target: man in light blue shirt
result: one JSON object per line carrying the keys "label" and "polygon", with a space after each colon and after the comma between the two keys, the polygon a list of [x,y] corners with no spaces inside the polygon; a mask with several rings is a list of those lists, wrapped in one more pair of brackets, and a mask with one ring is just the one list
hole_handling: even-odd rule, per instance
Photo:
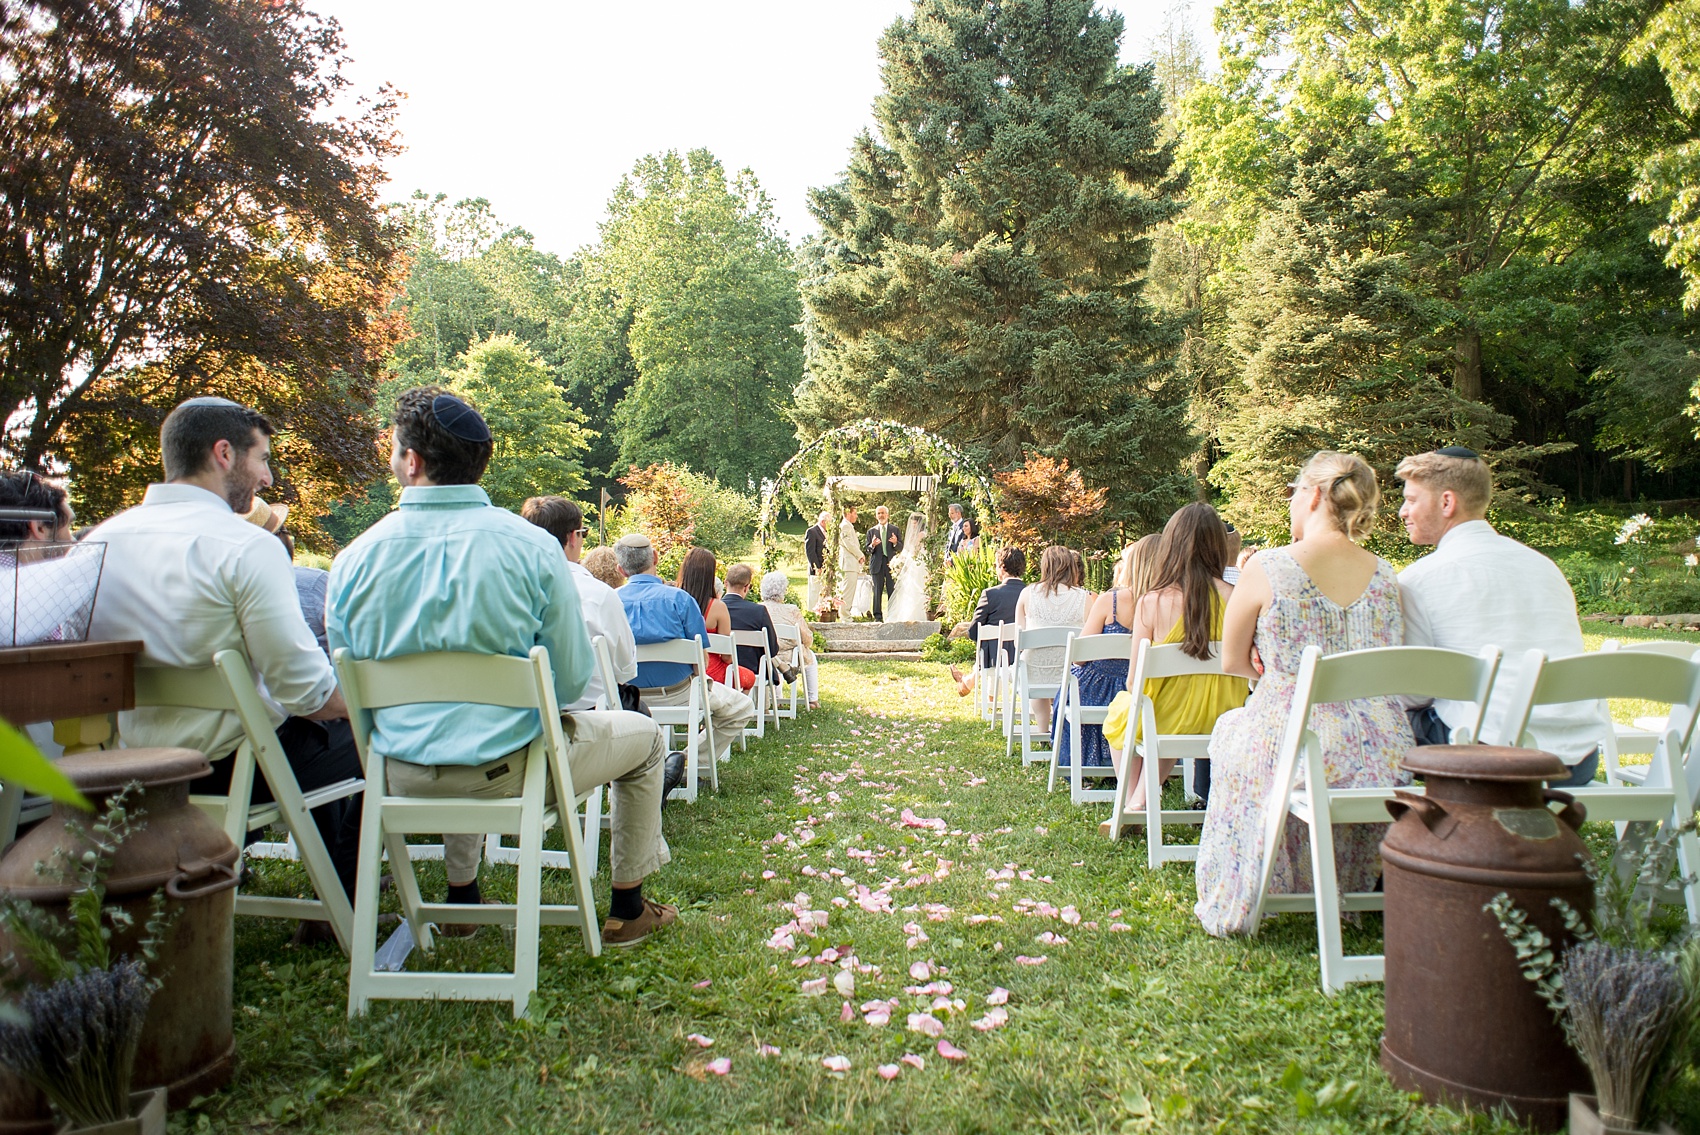
{"label": "man in light blue shirt", "polygon": [[[654,574],[656,559],[650,539],[638,532],[621,538],[615,545],[616,559],[628,583],[617,591],[638,645],[693,638],[707,646],[707,632],[703,613],[693,598],[682,589],[666,583]],[[708,683],[708,704],[715,740],[715,759],[724,759],[732,742],[755,717],[755,705],[749,696],[716,682]],[[684,663],[639,662],[636,682],[644,702],[657,706],[681,706],[689,703],[692,668]]]}
{"label": "man in light blue shirt", "polygon": [[[395,405],[391,468],[402,488],[399,508],[351,543],[333,564],[327,607],[327,631],[331,649],[347,648],[358,659],[384,659],[429,652],[464,652],[525,657],[536,644],[548,648],[559,704],[577,700],[593,669],[593,657],[578,594],[558,545],[542,530],[495,506],[477,483],[488,464],[494,441],[484,420],[467,403],[432,386],[405,391]],[[676,919],[676,909],[642,897],[641,881],[671,858],[660,830],[664,749],[659,728],[641,713],[584,711],[563,714],[572,778],[579,788],[611,781],[613,899],[602,937],[609,946],[629,946]],[[376,710],[368,760],[384,758],[389,791],[406,796],[506,797],[522,792],[527,746],[542,733],[536,711],[482,705],[431,703]],[[482,838],[475,835],[444,836],[450,903],[479,903],[477,876]],[[477,928],[469,924],[442,928],[445,934],[467,936]]]}

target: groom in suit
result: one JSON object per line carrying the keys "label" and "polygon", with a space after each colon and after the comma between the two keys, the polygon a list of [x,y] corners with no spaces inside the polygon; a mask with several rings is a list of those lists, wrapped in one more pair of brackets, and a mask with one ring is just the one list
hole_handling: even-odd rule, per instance
{"label": "groom in suit", "polygon": [[807,529],[804,539],[804,550],[808,565],[806,612],[812,617],[818,612],[821,573],[824,568],[827,540],[826,525],[829,519],[829,513],[821,512],[814,525]]}
{"label": "groom in suit", "polygon": [[889,562],[900,554],[902,538],[895,527],[889,523],[889,511],[884,505],[876,509],[877,524],[868,532],[866,546],[873,593],[872,613],[876,622],[883,622],[883,599],[890,596],[896,588]]}

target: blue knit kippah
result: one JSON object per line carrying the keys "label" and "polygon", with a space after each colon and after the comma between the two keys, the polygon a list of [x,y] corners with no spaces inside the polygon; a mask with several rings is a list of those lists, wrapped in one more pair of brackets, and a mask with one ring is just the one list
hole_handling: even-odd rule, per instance
{"label": "blue knit kippah", "polygon": [[1449,446],[1434,450],[1438,455],[1469,460],[1479,460],[1480,456],[1476,451],[1463,446]]}
{"label": "blue knit kippah", "polygon": [[433,413],[437,423],[454,436],[464,441],[476,443],[492,442],[492,435],[487,424],[480,414],[466,403],[451,395],[441,394],[435,397],[432,404]]}

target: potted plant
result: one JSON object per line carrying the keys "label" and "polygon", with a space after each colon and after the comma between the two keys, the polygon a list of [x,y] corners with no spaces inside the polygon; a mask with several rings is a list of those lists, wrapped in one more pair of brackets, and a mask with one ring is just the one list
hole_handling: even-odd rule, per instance
{"label": "potted plant", "polygon": [[130,926],[130,914],[104,904],[104,882],[118,847],[139,825],[140,812],[129,809],[128,800],[141,789],[135,783],[111,798],[105,811],[94,823],[75,829],[85,850],[72,861],[37,865],[39,871],[76,879],[68,924],[50,918],[30,903],[9,898],[0,901],[0,917],[24,955],[23,967],[15,956],[4,959],[8,986],[19,992],[0,1018],[0,1064],[44,1093],[62,1116],[61,1135],[164,1135],[167,1093],[163,1087],[132,1094],[131,1074],[150,1001],[160,982],[147,973],[169,928],[163,892],[155,894],[137,957],[111,955],[112,928]]}
{"label": "potted plant", "polygon": [[1694,827],[1693,819],[1678,829],[1662,832],[1624,856],[1625,871],[1601,874],[1589,864],[1597,895],[1593,927],[1562,899],[1551,900],[1577,941],[1559,957],[1551,942],[1503,892],[1484,908],[1493,913],[1516,952],[1525,977],[1533,982],[1591,1074],[1596,1094],[1570,1096],[1571,1135],[1677,1135],[1667,1123],[1650,1130],[1641,1126],[1665,1088],[1694,1062],[1700,1043],[1700,938],[1690,930],[1679,935],[1662,932],[1655,923],[1659,893],[1674,874],[1677,835]]}

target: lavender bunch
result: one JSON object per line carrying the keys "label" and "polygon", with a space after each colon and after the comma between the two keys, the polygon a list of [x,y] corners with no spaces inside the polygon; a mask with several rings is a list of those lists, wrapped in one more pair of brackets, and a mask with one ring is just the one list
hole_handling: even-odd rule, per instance
{"label": "lavender bunch", "polygon": [[1563,986],[1567,1004],[1565,1026],[1571,1042],[1591,1070],[1601,1117],[1607,1124],[1636,1125],[1649,1079],[1677,1023],[1693,1010],[1691,995],[1677,961],[1669,955],[1584,941],[1564,953]]}
{"label": "lavender bunch", "polygon": [[146,975],[143,964],[125,956],[107,969],[91,969],[43,988],[28,990],[17,1001],[23,1022],[0,1020],[0,1063],[43,1091],[67,1120],[80,1127],[121,1121],[130,1115],[131,1070],[155,985]]}

